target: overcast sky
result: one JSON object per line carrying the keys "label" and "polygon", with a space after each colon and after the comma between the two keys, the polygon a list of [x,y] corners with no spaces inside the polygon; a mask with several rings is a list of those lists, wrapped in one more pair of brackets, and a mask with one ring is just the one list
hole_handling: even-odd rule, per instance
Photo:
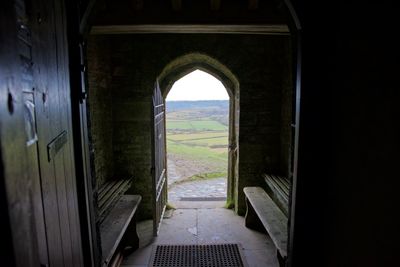
{"label": "overcast sky", "polygon": [[194,100],[228,100],[229,98],[228,94],[225,88],[221,82],[217,79],[211,75],[205,72],[199,70],[195,70],[174,83],[170,91],[167,96],[166,100],[169,101]]}

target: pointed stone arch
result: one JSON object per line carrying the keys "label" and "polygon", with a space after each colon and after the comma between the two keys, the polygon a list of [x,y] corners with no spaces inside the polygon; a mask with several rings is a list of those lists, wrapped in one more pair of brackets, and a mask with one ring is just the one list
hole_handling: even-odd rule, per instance
{"label": "pointed stone arch", "polygon": [[239,82],[235,75],[224,65],[215,59],[207,55],[200,53],[190,53],[177,58],[172,61],[166,66],[158,77],[158,81],[159,81],[164,98],[166,97],[175,81],[176,81],[197,69],[204,71],[221,81],[227,90],[230,97],[234,96],[238,94],[239,88]]}
{"label": "pointed stone arch", "polygon": [[240,86],[239,81],[233,73],[226,66],[215,59],[205,54],[199,53],[190,53],[177,58],[166,65],[160,74],[157,79],[158,80],[163,97],[166,98],[174,83],[188,74],[196,70],[201,70],[211,75],[222,82],[229,96],[229,138],[228,161],[228,174],[227,205],[231,207],[233,206],[237,207],[238,195],[238,181],[239,177],[238,173],[239,155],[239,107]]}

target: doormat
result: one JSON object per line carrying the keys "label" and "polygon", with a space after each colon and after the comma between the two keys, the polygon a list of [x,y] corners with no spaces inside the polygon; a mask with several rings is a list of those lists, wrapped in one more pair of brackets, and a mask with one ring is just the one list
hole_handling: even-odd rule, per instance
{"label": "doormat", "polygon": [[182,197],[181,196],[180,201],[226,201],[226,197]]}
{"label": "doormat", "polygon": [[156,245],[153,249],[149,267],[247,267],[247,264],[242,256],[242,247],[238,244],[226,243],[228,244],[214,244],[192,245]]}

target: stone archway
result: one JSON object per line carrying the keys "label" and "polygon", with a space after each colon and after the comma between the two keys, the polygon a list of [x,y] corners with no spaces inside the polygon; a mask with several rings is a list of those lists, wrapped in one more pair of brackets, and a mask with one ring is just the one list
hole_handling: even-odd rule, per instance
{"label": "stone archway", "polygon": [[176,81],[195,70],[199,69],[213,76],[217,79],[220,80],[226,89],[230,98],[229,103],[229,140],[227,189],[227,207],[237,207],[238,195],[238,166],[239,160],[238,156],[239,118],[239,82],[235,75],[224,65],[215,59],[207,55],[200,53],[190,53],[177,58],[169,63],[163,70],[157,79],[159,83],[162,94],[165,99],[173,85]]}

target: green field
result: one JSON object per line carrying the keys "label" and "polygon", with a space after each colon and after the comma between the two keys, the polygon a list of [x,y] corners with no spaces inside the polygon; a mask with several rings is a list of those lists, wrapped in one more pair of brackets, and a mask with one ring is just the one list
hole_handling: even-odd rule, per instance
{"label": "green field", "polygon": [[227,162],[227,148],[226,152],[222,152],[216,151],[208,146],[187,144],[174,142],[174,141],[167,140],[167,148],[168,154],[177,154],[182,155],[191,160],[200,160],[204,163],[204,160],[222,161],[220,163]]}
{"label": "green field", "polygon": [[209,132],[204,132],[194,133],[186,134],[188,133],[182,134],[168,134],[168,139],[174,141],[179,141],[194,140],[203,139],[222,138],[228,140],[228,132],[226,131],[213,131]]}
{"label": "green field", "polygon": [[187,167],[192,169],[191,175],[200,175],[213,177],[212,173],[217,173],[226,175],[228,159],[228,126],[223,123],[228,120],[228,110],[219,110],[217,115],[214,114],[215,107],[209,108],[205,107],[201,109],[187,109],[171,112],[166,114],[167,141],[167,154],[173,156],[170,158],[179,159],[176,164],[180,168],[184,168],[186,164]]}
{"label": "green field", "polygon": [[192,130],[193,128],[193,127],[189,121],[174,121],[168,120],[168,114],[167,116],[167,121],[166,123],[167,131],[176,130]]}
{"label": "green field", "polygon": [[170,130],[170,131],[177,130],[184,130],[203,131],[227,131],[228,127],[215,120],[188,120],[190,119],[184,120],[168,120],[168,114],[167,116],[167,121],[166,125],[167,127],[167,131]]}

